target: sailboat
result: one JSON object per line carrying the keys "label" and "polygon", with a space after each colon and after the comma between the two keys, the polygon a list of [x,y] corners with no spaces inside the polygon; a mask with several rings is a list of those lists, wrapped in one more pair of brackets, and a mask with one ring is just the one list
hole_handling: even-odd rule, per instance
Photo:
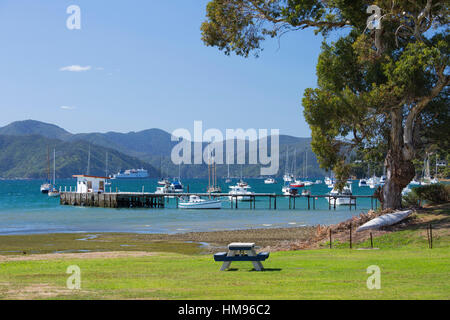
{"label": "sailboat", "polygon": [[52,188],[53,189],[49,190],[48,195],[50,197],[58,197],[60,196],[60,192],[57,190],[56,185],[56,151],[54,148],[54,160],[53,177]]}
{"label": "sailboat", "polygon": [[[108,152],[106,152],[105,170],[105,177],[108,177]],[[107,179],[107,181],[105,181],[105,186],[111,186],[111,181],[110,183]]]}
{"label": "sailboat", "polygon": [[47,181],[43,184],[40,187],[40,192],[44,194],[48,194],[52,187],[50,180],[50,165],[49,152],[49,148],[47,148]]}
{"label": "sailboat", "polygon": [[428,152],[424,161],[424,166],[422,174],[423,178],[422,177],[421,185],[427,185],[431,184],[430,163],[429,165],[429,155]]}
{"label": "sailboat", "polygon": [[[312,186],[314,184],[313,182],[308,180],[308,152],[309,151],[305,150],[305,164],[304,168],[305,171],[304,176],[306,180],[304,181],[304,185],[307,186]],[[305,192],[306,193],[302,195],[304,195],[307,193]]]}
{"label": "sailboat", "polygon": [[182,183],[181,182],[181,162],[179,165],[179,173],[178,178],[175,178],[171,184],[171,187],[175,193],[183,193],[184,189],[184,187]]}
{"label": "sailboat", "polygon": [[230,165],[231,164],[227,163],[227,180],[226,178],[225,183],[231,183],[232,179],[231,181],[230,174]]}
{"label": "sailboat", "polygon": [[210,153],[209,152],[208,159],[208,185],[207,192],[210,193],[220,193],[222,189],[218,186],[217,182],[216,169],[215,156],[214,156]]}
{"label": "sailboat", "polygon": [[289,157],[288,148],[286,151],[286,162],[285,173],[283,177],[283,181],[286,182],[292,182],[294,178],[292,174],[293,173],[289,173]]}
{"label": "sailboat", "polygon": [[[305,186],[304,182],[298,179],[294,179],[294,181],[290,183],[290,187],[295,188],[300,188]],[[294,158],[292,166],[292,171],[295,175],[296,171],[296,149],[294,152]]]}
{"label": "sailboat", "polygon": [[[170,182],[168,178],[160,178],[157,183],[158,185],[163,186],[170,185]],[[163,170],[162,161],[162,157],[161,155],[160,162],[160,171],[162,177],[163,175]]]}

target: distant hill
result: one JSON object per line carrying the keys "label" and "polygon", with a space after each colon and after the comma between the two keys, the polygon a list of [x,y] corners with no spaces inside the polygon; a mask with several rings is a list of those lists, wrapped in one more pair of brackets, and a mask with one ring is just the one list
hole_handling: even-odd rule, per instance
{"label": "distant hill", "polygon": [[4,127],[0,127],[0,135],[11,135],[15,136],[34,135],[38,135],[49,138],[54,139],[65,140],[69,138],[72,134],[61,128],[55,125],[41,122],[33,120],[26,120],[24,121],[17,121],[10,124]]}
{"label": "distant hill", "polygon": [[[53,172],[53,149],[56,149],[56,172],[57,178],[69,178],[74,174],[86,174],[89,145],[87,141],[66,142],[56,139],[50,139],[39,135],[17,136],[0,135],[0,177],[5,178],[47,178],[48,163],[47,160],[48,149],[50,149],[50,162],[51,172]],[[90,175],[95,175],[104,176],[106,167],[106,153],[108,152],[108,161],[109,173],[114,173],[121,169],[136,168],[143,168],[147,169],[152,177],[156,177],[160,174],[154,167],[147,163],[136,158],[131,157],[112,149],[91,145]]]}
{"label": "distant hill", "polygon": [[[159,129],[151,129],[137,132],[121,133],[114,132],[102,133],[91,133],[73,134],[55,125],[31,120],[14,122],[0,129],[0,135],[20,136],[37,135],[52,139],[57,139],[67,142],[69,147],[80,142],[88,142],[94,145],[109,149],[113,149],[124,155],[137,158],[154,168],[161,169],[163,175],[172,176],[178,176],[179,168],[170,161],[171,150],[178,143],[171,141],[171,134]],[[284,135],[280,135],[280,170],[277,176],[282,176],[286,166],[286,150],[289,150],[289,169],[296,168],[296,174],[301,177],[304,171],[305,151],[308,151],[308,177],[321,177],[325,175],[325,171],[319,168],[316,157],[312,152],[310,144],[312,138],[301,138]],[[182,165],[181,170],[181,176],[187,178],[194,178],[207,177],[207,165]],[[242,169],[243,176],[255,177],[260,175],[259,165],[244,165]],[[231,176],[240,176],[241,165],[230,165]],[[221,165],[217,167],[217,176],[227,176],[227,165]],[[296,149],[295,165],[292,158]],[[122,169],[136,167],[132,166],[128,167],[123,166]]]}

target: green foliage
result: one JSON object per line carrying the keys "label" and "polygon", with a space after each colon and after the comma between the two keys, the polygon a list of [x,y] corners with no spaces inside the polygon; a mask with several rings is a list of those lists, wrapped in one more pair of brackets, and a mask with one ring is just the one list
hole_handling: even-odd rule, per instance
{"label": "green foliage", "polygon": [[433,185],[421,186],[413,189],[411,193],[415,193],[420,200],[432,204],[440,204],[448,202],[450,199],[450,185],[438,184],[431,184]]}
{"label": "green foliage", "polygon": [[417,194],[413,188],[413,190],[402,197],[402,205],[405,207],[415,207],[420,206],[421,202],[421,200]]}

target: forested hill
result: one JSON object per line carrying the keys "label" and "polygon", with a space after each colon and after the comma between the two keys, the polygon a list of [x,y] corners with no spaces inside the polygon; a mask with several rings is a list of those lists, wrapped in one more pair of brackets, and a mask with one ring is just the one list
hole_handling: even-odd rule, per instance
{"label": "forested hill", "polygon": [[38,135],[18,136],[0,135],[0,177],[5,178],[22,178],[43,179],[47,177],[48,165],[48,149],[50,156],[51,175],[53,171],[53,150],[56,149],[56,174],[57,178],[68,178],[75,174],[87,174],[87,168],[89,147],[91,149],[90,170],[90,175],[105,175],[106,163],[106,154],[108,153],[108,161],[109,173],[114,173],[121,169],[136,168],[143,168],[147,169],[152,177],[159,177],[159,172],[152,166],[146,162],[126,155],[113,149],[96,146],[84,141],[68,142],[56,139],[51,139]]}

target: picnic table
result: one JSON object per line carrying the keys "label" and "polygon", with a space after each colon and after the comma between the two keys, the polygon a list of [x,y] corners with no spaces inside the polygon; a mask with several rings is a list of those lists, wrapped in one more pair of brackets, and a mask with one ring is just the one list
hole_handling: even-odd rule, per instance
{"label": "picnic table", "polygon": [[261,261],[265,261],[269,256],[270,252],[262,252],[257,254],[255,250],[255,243],[232,243],[228,245],[228,252],[221,252],[214,255],[215,261],[223,262],[222,266],[220,270],[224,271],[229,268],[233,261],[248,261],[252,263],[256,271],[261,271],[264,269]]}

